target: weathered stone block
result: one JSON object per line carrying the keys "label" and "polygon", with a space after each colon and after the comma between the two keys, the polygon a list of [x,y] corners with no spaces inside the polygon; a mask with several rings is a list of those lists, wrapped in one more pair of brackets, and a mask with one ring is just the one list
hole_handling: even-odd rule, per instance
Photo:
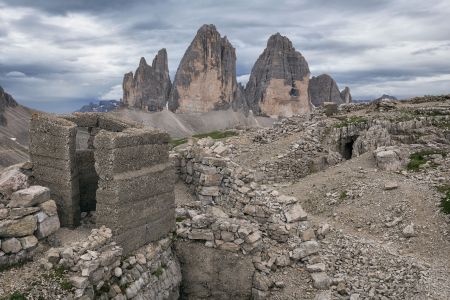
{"label": "weathered stone block", "polygon": [[31,236],[22,237],[24,238],[19,238],[19,240],[23,249],[27,249],[35,247],[38,243],[38,239],[33,235],[29,235]]}
{"label": "weathered stone block", "polygon": [[50,199],[50,191],[48,188],[40,186],[30,186],[32,187],[14,192],[11,196],[11,200],[8,205],[10,207],[29,207],[33,206],[38,205]]}
{"label": "weathered stone block", "polygon": [[45,219],[40,223],[38,225],[36,233],[36,236],[40,239],[47,237],[55,232],[60,228],[60,224],[58,216],[54,215],[56,216],[52,216]]}
{"label": "weathered stone block", "polygon": [[30,235],[36,230],[37,226],[37,221],[35,216],[27,216],[23,218],[15,220],[6,220],[0,221],[0,237],[4,238],[5,237],[20,237]]}
{"label": "weathered stone block", "polygon": [[6,253],[18,253],[22,248],[21,244],[19,240],[15,238],[8,238],[10,239],[3,240],[1,244],[1,249]]}
{"label": "weathered stone block", "polygon": [[287,222],[290,223],[298,221],[305,221],[307,218],[307,213],[305,212],[300,204],[295,204],[291,206],[284,212],[286,219]]}

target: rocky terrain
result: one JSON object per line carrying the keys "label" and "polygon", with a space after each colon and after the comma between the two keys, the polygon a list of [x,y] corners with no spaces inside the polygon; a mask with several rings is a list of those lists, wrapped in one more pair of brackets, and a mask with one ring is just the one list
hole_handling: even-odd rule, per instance
{"label": "rocky terrain", "polygon": [[101,100],[97,102],[99,103],[91,103],[87,105],[82,106],[78,111],[79,112],[109,112],[115,110],[119,108],[121,104],[121,102],[116,100]]}
{"label": "rocky terrain", "polygon": [[[61,228],[49,238],[40,240],[31,262],[0,272],[1,295],[28,295],[29,299],[49,298],[74,299],[234,299],[448,299],[450,295],[450,262],[447,257],[450,246],[450,172],[450,96],[413,98],[409,101],[381,100],[371,104],[343,104],[329,117],[323,109],[314,109],[310,114],[281,119],[268,128],[243,128],[235,131],[239,134],[219,141],[209,137],[191,140],[172,149],[169,156],[179,180],[174,184],[176,231],[129,254],[123,256],[123,245],[115,243],[113,231],[98,224],[95,211],[84,213],[80,227],[75,229]],[[10,216],[16,206],[4,201],[5,209]],[[38,213],[40,203],[25,209]],[[77,115],[84,125],[89,115]],[[18,195],[29,194],[20,185]],[[34,167],[26,163],[20,170],[27,170]],[[129,171],[115,177],[133,176]],[[136,170],[136,176],[142,176],[144,170]],[[0,235],[5,226],[0,220]],[[17,176],[3,175],[3,180]],[[129,166],[135,166],[137,161],[133,160]],[[7,216],[7,225],[13,224]]]}
{"label": "rocky terrain", "polygon": [[124,105],[148,111],[160,111],[167,105],[169,110],[178,113],[198,113],[230,109],[247,114],[250,109],[255,115],[275,117],[281,116],[288,117],[296,114],[310,112],[313,105],[319,106],[326,102],[332,102],[338,104],[351,102],[352,98],[348,86],[341,93],[336,83],[329,75],[324,74],[310,79],[310,73],[307,61],[294,47],[291,41],[279,33],[272,35],[268,40],[266,47],[253,66],[246,88],[236,82],[236,51],[226,37],[222,37],[213,24],[201,26],[179,64],[171,89],[167,65],[167,54],[165,49],[160,50],[153,62],[152,66],[148,66],[143,57],[136,72],[125,74],[123,84],[124,95],[122,101]]}

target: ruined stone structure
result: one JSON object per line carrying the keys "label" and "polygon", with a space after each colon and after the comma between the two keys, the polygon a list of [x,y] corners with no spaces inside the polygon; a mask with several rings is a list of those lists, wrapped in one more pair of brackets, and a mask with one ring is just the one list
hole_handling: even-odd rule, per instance
{"label": "ruined stone structure", "polygon": [[[117,121],[100,114],[90,113],[69,115],[64,118],[41,114],[33,114],[30,127],[30,155],[33,166],[34,182],[44,186],[50,187],[53,199],[56,201],[62,226],[78,226],[81,211],[95,208],[97,215],[97,225],[107,225],[112,231],[115,241],[122,245],[125,254],[149,242],[158,240],[174,229],[174,196],[173,192],[174,172],[168,160],[168,145],[169,137],[166,133]],[[86,149],[76,149],[77,130],[81,128],[86,128],[89,133]]]}
{"label": "ruined stone structure", "polygon": [[242,97],[236,78],[236,57],[235,50],[226,37],[222,37],[214,25],[203,25],[198,31],[194,39],[185,53],[178,68],[173,84],[169,101],[169,109],[175,112],[183,113],[202,112],[232,108],[236,109],[243,106],[245,102]]}
{"label": "ruined stone structure", "polygon": [[288,38],[277,33],[269,38],[266,49],[259,57],[252,69],[249,81],[246,87],[246,96],[248,100],[250,109],[255,113],[260,115],[277,116],[279,115],[288,117],[292,115],[311,111],[311,107],[308,95],[308,86],[310,73],[308,65],[305,59],[300,52],[296,51],[291,42]]}
{"label": "ruined stone structure", "polygon": [[166,107],[171,87],[171,83],[169,75],[168,62],[166,49],[161,49],[155,57],[151,66],[148,65],[144,57],[142,57],[134,75],[130,72],[124,75],[123,84],[123,97],[122,102],[127,106],[137,108],[148,111],[159,111]]}

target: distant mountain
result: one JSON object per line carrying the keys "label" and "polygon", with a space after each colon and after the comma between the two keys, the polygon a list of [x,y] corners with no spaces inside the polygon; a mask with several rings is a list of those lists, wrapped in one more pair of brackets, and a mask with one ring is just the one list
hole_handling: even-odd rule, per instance
{"label": "distant mountain", "polygon": [[384,94],[382,96],[372,101],[377,102],[378,102],[382,100],[390,100],[394,101],[399,100],[395,97],[390,95]]}
{"label": "distant mountain", "polygon": [[121,102],[116,100],[101,100],[96,104],[91,102],[91,103],[80,108],[77,112],[109,112],[114,110],[118,108],[121,104]]}
{"label": "distant mountain", "polygon": [[17,103],[12,96],[8,94],[0,87],[0,169],[1,169],[10,165],[26,161],[28,158],[28,130],[29,122],[32,110],[25,107]]}

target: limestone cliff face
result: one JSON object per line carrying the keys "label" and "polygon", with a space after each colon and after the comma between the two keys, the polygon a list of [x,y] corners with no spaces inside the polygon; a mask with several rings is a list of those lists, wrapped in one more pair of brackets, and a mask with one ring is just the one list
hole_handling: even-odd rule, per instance
{"label": "limestone cliff face", "polygon": [[266,48],[260,56],[253,67],[249,80],[246,87],[246,95],[249,107],[256,115],[281,116],[291,116],[297,114],[311,111],[311,106],[308,95],[308,86],[310,73],[308,65],[305,59],[300,52],[296,51],[291,42],[288,38],[277,33],[269,38]]}
{"label": "limestone cliff face", "polygon": [[340,93],[342,99],[344,103],[352,103],[352,97],[350,92],[350,88],[346,86]]}
{"label": "limestone cliff face", "polygon": [[160,111],[166,106],[171,88],[171,83],[169,75],[167,56],[166,49],[161,49],[155,57],[151,66],[147,64],[146,60],[142,57],[138,67],[134,75],[130,72],[124,75],[123,86],[123,103],[128,106],[150,111]]}
{"label": "limestone cliff face", "polygon": [[1,86],[0,87],[0,126],[6,125],[6,119],[4,115],[3,114],[6,108],[9,107],[15,107],[18,105],[16,101],[14,100],[12,96],[5,92]]}
{"label": "limestone cliff face", "polygon": [[238,85],[236,79],[236,57],[235,50],[226,37],[222,38],[214,25],[203,25],[199,30],[184,55],[178,68],[173,84],[169,100],[169,109],[175,112],[183,113],[198,112],[204,112],[215,110],[227,109],[231,107],[235,108],[245,106],[245,100],[241,97]]}
{"label": "limestone cliff face", "polygon": [[333,102],[339,105],[340,104],[345,103],[341,97],[341,93],[335,81],[332,77],[327,74],[323,74],[316,77],[312,77],[310,81],[309,88],[309,92],[311,101],[313,105],[317,107],[321,105],[325,102]]}

